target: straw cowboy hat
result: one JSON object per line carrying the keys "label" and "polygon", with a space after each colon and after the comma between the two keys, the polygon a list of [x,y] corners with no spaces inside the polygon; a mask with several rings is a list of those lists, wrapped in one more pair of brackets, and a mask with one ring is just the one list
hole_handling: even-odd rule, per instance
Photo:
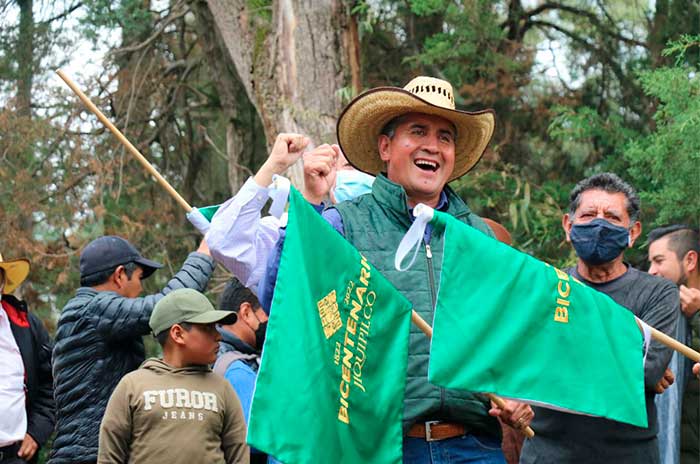
{"label": "straw cowboy hat", "polygon": [[480,159],[494,131],[495,117],[492,109],[476,112],[468,112],[455,109],[453,88],[450,83],[436,78],[421,76],[410,81],[404,88],[392,87],[379,87],[363,93],[350,102],[343,111],[337,125],[337,136],[341,149],[351,164],[360,170],[375,176],[386,169],[378,153],[378,138],[383,127],[394,118],[407,113],[422,113],[439,116],[452,122],[456,126],[455,166],[449,181],[459,178],[468,172]]}
{"label": "straw cowboy hat", "polygon": [[7,294],[11,293],[25,280],[29,273],[30,265],[29,261],[26,259],[17,259],[8,261],[4,261],[0,253],[0,269],[4,270],[5,278],[5,284],[2,293]]}

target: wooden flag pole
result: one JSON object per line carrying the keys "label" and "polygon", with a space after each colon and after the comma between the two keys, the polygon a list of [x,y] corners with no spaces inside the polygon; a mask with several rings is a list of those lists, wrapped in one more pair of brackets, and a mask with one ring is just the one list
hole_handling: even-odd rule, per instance
{"label": "wooden flag pole", "polygon": [[[652,338],[682,354],[695,362],[700,362],[700,353],[685,345],[679,342],[673,338],[658,330],[649,326]],[[411,320],[429,339],[432,338],[432,327],[414,310],[412,310]],[[506,406],[503,399],[491,393],[487,393],[488,396],[499,408],[504,409]],[[529,438],[532,438],[535,433],[529,426],[521,431]],[[643,329],[637,320],[640,330]]]}
{"label": "wooden flag pole", "polygon": [[680,353],[695,362],[700,362],[700,353],[685,345],[681,343],[673,338],[658,330],[654,328],[649,326],[651,332],[652,338],[658,341],[668,347]]}
{"label": "wooden flag pole", "polygon": [[[430,340],[432,337],[432,327],[414,310],[412,310],[411,320]],[[487,395],[491,401],[493,401],[499,408],[504,409],[507,407],[503,399],[491,393],[487,393]],[[527,427],[523,429],[519,429],[526,437],[530,438],[534,437],[535,433],[531,427],[527,426]]]}
{"label": "wooden flag pole", "polygon": [[162,176],[137,149],[104,115],[76,85],[72,80],[59,69],[56,72],[59,76],[73,91],[80,99],[115,136],[127,149],[158,182],[188,213],[193,209],[187,202]]}

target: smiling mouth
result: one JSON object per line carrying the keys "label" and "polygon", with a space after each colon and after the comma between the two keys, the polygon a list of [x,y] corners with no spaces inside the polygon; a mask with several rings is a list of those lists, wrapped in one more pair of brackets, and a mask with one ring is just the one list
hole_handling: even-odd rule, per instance
{"label": "smiling mouth", "polygon": [[418,159],[414,161],[414,163],[419,169],[426,171],[435,172],[439,168],[439,164],[437,162],[429,160],[422,159]]}

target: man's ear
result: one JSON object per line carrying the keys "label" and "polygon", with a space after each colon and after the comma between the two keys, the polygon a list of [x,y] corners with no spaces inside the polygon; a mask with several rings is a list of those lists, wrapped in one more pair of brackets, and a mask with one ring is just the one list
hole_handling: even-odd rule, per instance
{"label": "man's ear", "polygon": [[642,226],[640,221],[635,221],[631,228],[629,230],[629,247],[632,248],[636,240],[641,234],[642,230]]}
{"label": "man's ear", "polygon": [[378,150],[381,158],[384,162],[388,162],[390,158],[389,147],[391,140],[387,135],[381,134],[378,139]]}
{"label": "man's ear", "polygon": [[110,279],[120,290],[124,286],[126,281],[128,281],[126,274],[125,268],[123,265],[119,265],[115,270],[110,277]]}
{"label": "man's ear", "polygon": [[170,337],[176,344],[181,345],[185,345],[184,335],[186,331],[183,327],[178,324],[174,324],[170,329]]}
{"label": "man's ear", "polygon": [[698,270],[698,253],[694,250],[687,252],[683,260],[682,264],[685,269],[686,273],[694,272]]}
{"label": "man's ear", "polygon": [[562,227],[565,233],[565,237],[567,242],[571,242],[570,235],[571,230],[573,223],[568,212],[562,217]]}
{"label": "man's ear", "polygon": [[239,305],[238,316],[238,320],[242,320],[246,318],[252,311],[253,313],[253,308],[249,302],[243,302]]}

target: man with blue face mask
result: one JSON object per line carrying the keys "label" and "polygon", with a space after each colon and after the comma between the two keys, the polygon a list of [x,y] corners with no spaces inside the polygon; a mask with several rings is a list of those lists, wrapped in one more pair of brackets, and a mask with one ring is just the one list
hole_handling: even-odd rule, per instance
{"label": "man with blue face mask", "polygon": [[[570,275],[610,297],[650,325],[667,334],[673,334],[677,323],[679,300],[677,288],[669,281],[637,270],[624,262],[624,250],[633,246],[641,231],[639,198],[631,186],[612,173],[602,173],[590,177],[578,183],[571,193],[569,209],[562,222],[567,241],[572,244],[578,257],[576,265],[566,270]],[[657,435],[657,419],[654,401],[657,388],[671,357],[671,350],[652,340],[644,366],[648,428],[640,428],[598,417],[577,415],[541,408],[535,408],[535,418],[531,424],[537,435],[524,443],[520,463],[590,463],[613,462],[617,464],[660,463]],[[566,363],[566,353],[562,353],[562,361]]]}

